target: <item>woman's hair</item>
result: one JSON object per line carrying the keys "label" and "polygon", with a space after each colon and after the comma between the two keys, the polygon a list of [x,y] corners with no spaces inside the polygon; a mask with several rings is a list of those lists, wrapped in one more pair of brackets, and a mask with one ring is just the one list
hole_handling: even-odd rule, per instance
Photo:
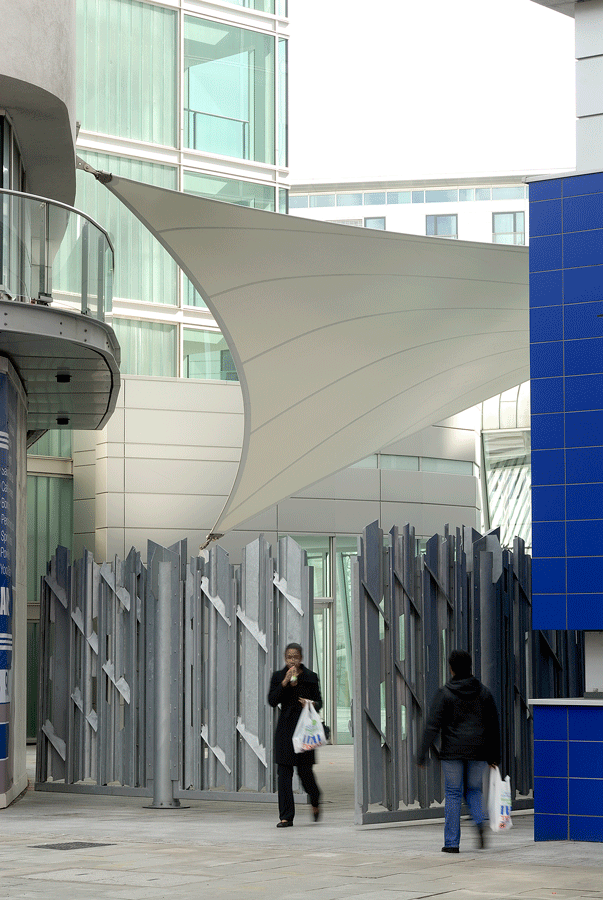
{"label": "woman's hair", "polygon": [[451,668],[457,678],[465,678],[471,676],[472,662],[471,654],[464,650],[453,650],[450,655],[448,661]]}
{"label": "woman's hair", "polygon": [[298,651],[303,658],[303,652],[302,647],[299,643],[291,642],[286,646],[285,650],[285,654],[286,654],[288,650],[292,649]]}

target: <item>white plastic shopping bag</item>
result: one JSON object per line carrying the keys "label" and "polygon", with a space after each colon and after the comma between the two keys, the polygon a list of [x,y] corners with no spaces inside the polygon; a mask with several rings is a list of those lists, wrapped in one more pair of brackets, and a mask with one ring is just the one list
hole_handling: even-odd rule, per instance
{"label": "white plastic shopping bag", "polygon": [[500,832],[508,830],[512,827],[511,811],[511,798],[510,777],[507,775],[505,779],[501,779],[500,772],[498,767],[491,767],[489,771],[489,786],[488,807],[490,828],[495,832]]}
{"label": "white plastic shopping bag", "polygon": [[301,753],[326,744],[326,740],[322,722],[311,701],[307,701],[303,708],[297,723],[293,736],[293,745],[295,753]]}

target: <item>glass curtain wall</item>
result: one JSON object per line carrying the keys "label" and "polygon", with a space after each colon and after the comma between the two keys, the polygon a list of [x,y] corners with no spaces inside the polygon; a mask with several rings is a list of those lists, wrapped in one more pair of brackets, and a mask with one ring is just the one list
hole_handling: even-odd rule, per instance
{"label": "glass curtain wall", "polygon": [[207,153],[271,164],[275,162],[275,38],[267,34],[185,15],[184,24],[184,107],[185,145],[189,148]]}
{"label": "glass curtain wall", "polygon": [[[40,578],[47,573],[47,564],[59,544],[65,546],[71,553],[73,529],[73,483],[72,478],[41,476],[27,476],[27,527],[28,531],[27,546],[27,599],[29,609],[36,609],[40,601]],[[38,669],[39,651],[39,622],[28,611],[27,634],[28,654],[26,716],[27,740],[35,740],[37,733]],[[49,437],[50,447],[40,449],[49,449],[54,445],[65,456],[65,442],[61,448],[59,440]]]}
{"label": "glass curtain wall", "polygon": [[122,363],[120,370],[122,374],[163,376],[172,377],[177,376],[178,343],[177,326],[169,323],[133,320],[117,317],[112,323],[122,350]]}
{"label": "glass curtain wall", "polygon": [[352,589],[353,567],[357,550],[357,538],[353,536],[292,535],[293,539],[307,552],[308,562],[314,569],[314,667],[320,678],[324,704],[323,719],[330,726],[333,742],[341,744],[351,744],[353,739],[351,726],[353,686],[352,654],[353,650],[352,621]]}
{"label": "glass curtain wall", "polygon": [[183,328],[183,369],[182,376],[186,378],[211,379],[237,381],[238,376],[234,362],[226,341],[220,332],[188,328]]}
{"label": "glass curtain wall", "polygon": [[484,467],[487,520],[485,528],[500,527],[502,545],[510,546],[514,537],[519,536],[525,541],[527,550],[531,552],[532,540],[531,509],[530,418],[530,383],[526,382],[484,402],[482,406],[482,444]]}
{"label": "glass curtain wall", "polygon": [[176,146],[178,118],[178,14],[175,10],[135,0],[77,0],[77,44],[78,58],[77,107],[83,130],[172,147]]}
{"label": "glass curtain wall", "polygon": [[[116,260],[113,294],[114,300],[130,300],[166,305],[176,305],[178,301],[178,267],[171,257],[143,225],[120,201],[95,179],[85,172],[77,171],[76,206],[86,211],[108,231],[114,244]],[[80,156],[96,169],[110,172],[130,179],[171,189],[177,189],[177,168],[135,159],[130,159],[118,156],[81,151]]]}

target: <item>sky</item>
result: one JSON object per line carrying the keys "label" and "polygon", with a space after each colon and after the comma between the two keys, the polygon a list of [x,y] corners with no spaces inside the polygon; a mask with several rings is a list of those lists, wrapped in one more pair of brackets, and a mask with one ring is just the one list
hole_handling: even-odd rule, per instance
{"label": "sky", "polygon": [[566,171],[575,167],[575,121],[574,20],[528,0],[289,0],[290,37],[289,54],[289,156],[291,183],[375,179],[398,180],[441,176]]}

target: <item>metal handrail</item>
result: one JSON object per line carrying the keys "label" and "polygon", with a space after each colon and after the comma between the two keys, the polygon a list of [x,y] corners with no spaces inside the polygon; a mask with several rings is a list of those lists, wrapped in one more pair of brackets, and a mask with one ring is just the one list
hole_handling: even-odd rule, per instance
{"label": "metal handrail", "polygon": [[101,232],[103,233],[113,253],[115,253],[115,249],[107,231],[94,219],[86,213],[79,209],[49,198],[20,191],[9,189],[0,188],[0,194],[6,194],[47,203],[52,206],[56,206],[78,215],[85,219]]}

